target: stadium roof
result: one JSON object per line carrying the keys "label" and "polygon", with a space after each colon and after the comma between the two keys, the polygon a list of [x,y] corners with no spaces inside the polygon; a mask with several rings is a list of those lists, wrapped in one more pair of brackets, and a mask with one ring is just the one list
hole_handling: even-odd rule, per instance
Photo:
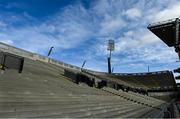
{"label": "stadium roof", "polygon": [[170,47],[173,47],[174,46],[175,38],[175,23],[176,19],[172,19],[170,20],[161,22],[150,24],[149,24],[147,28],[152,32],[164,42]]}

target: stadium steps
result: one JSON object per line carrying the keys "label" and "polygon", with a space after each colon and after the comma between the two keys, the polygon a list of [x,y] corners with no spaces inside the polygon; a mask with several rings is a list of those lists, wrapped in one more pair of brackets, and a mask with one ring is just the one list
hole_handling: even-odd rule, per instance
{"label": "stadium steps", "polygon": [[67,114],[67,112],[63,113],[59,112],[56,114],[44,116],[41,117],[53,118],[58,117],[68,117],[81,118],[79,117],[83,118],[81,117],[85,118],[92,117],[90,118],[97,117],[95,118],[99,117],[104,118],[102,117],[107,117],[111,112],[119,110],[120,111],[125,110],[123,109],[128,109],[133,106],[136,106],[132,104],[125,104],[127,105],[121,104],[117,104],[115,105],[111,105],[107,106],[97,107],[97,106],[93,108],[83,108],[82,110],[78,111],[73,110],[72,112],[68,112]]}
{"label": "stadium steps", "polygon": [[[47,102],[52,102],[49,104],[52,105],[49,107],[48,107],[46,99],[41,97],[42,100],[38,100],[39,99],[34,100],[28,97],[26,97],[30,100],[25,100],[23,98],[19,100],[15,100],[17,99],[13,97],[8,97],[10,98],[9,102],[7,97],[6,100],[1,103],[0,102],[3,112],[1,111],[0,115],[1,115],[0,117],[6,117],[5,114],[8,117],[13,117],[18,115],[18,117],[30,117],[34,115],[35,117],[40,116],[45,116],[40,114],[42,114],[46,111],[48,115],[52,113],[49,112],[55,113],[54,110],[58,110],[57,112],[58,114],[62,111],[60,110],[58,109],[61,107],[65,107],[70,106],[71,108],[70,110],[72,111],[77,109],[78,111],[78,107],[84,110],[84,107],[90,107],[88,108],[88,112],[93,105],[96,110],[96,108],[105,109],[104,105],[109,105],[108,108],[108,109],[112,107],[113,108],[115,108],[119,103],[121,107],[127,106],[128,105],[133,106],[133,103],[126,102],[121,99],[119,100],[113,100],[113,98],[109,97],[97,97],[97,99],[96,100],[94,95],[93,97],[87,99],[82,97],[79,97],[79,103],[75,102],[75,98],[73,99],[70,97],[72,100],[67,100],[69,99],[64,97],[63,96],[64,100],[62,101],[60,101],[60,97],[58,101],[59,102],[52,100],[50,101],[50,100]],[[35,107],[39,105],[34,105],[39,103],[37,102],[40,101],[41,103],[44,102],[44,103],[43,107],[42,105],[38,108]],[[75,105],[73,109],[72,107],[73,107],[71,103],[74,102]],[[4,112],[5,110],[6,108],[6,111],[14,111],[15,109],[15,112]],[[67,110],[64,110],[66,111],[62,113],[62,116],[65,114],[63,113],[67,113]],[[88,103],[95,103],[92,105],[88,105]],[[100,108],[97,107],[100,105],[104,106]],[[55,105],[57,106],[51,106],[53,105],[54,102],[56,102]],[[50,108],[54,109],[52,110],[48,109]],[[105,101],[108,99],[110,101]],[[83,107],[81,107],[79,106],[83,105]],[[31,109],[36,109],[34,110],[29,110]],[[13,101],[17,101],[18,102],[13,102]],[[89,102],[89,101],[93,101],[94,102]],[[36,110],[38,109],[42,109],[40,110]],[[43,109],[47,109],[46,110],[42,110]],[[105,100],[102,99],[106,98],[105,99]],[[31,103],[28,102],[31,101]],[[120,100],[121,104],[119,102]],[[56,105],[59,104],[59,106]],[[78,113],[80,113],[79,110]],[[38,115],[35,114],[39,113],[38,114]],[[101,104],[98,103],[103,103]],[[34,104],[32,105],[29,104]],[[117,97],[116,95],[115,97]],[[24,100],[24,102],[22,101]],[[2,101],[2,98],[1,99]],[[66,102],[68,103],[65,103]],[[45,108],[46,107],[48,108]],[[40,112],[37,112],[38,111]],[[69,116],[69,113],[68,114]]]}
{"label": "stadium steps", "polygon": [[[46,117],[55,117],[53,116],[62,117],[82,117],[87,115],[87,113],[94,113],[99,111],[101,112],[103,111],[104,113],[109,111],[107,110],[113,110],[119,108],[120,108],[124,105],[119,105],[115,104],[117,105],[103,106],[97,106],[97,105],[93,107],[85,106],[79,106],[79,108],[77,107],[69,107],[71,108],[65,107],[60,107],[49,110],[49,109],[38,110],[26,111],[18,111],[20,112],[16,111],[15,113],[13,112],[2,113],[0,116],[3,117],[37,117],[41,118]],[[131,107],[130,105],[129,109]],[[82,114],[84,115],[81,115]]]}
{"label": "stadium steps", "polygon": [[[0,106],[1,111],[0,114],[6,112],[12,112],[29,111],[36,110],[36,111],[40,110],[44,110],[44,109],[48,110],[62,108],[82,108],[87,107],[92,108],[90,107],[107,106],[115,106],[119,104],[119,102],[117,101],[112,102],[108,101],[104,101],[104,103],[98,103],[98,101],[77,101],[79,102],[75,101],[45,101],[43,104],[42,101],[35,101],[39,103],[35,103],[31,101],[30,103],[29,101],[30,104],[25,103],[21,102],[4,102],[1,104],[0,102],[1,108]],[[125,102],[123,102],[122,106],[124,106],[133,105],[133,104]],[[72,103],[67,103],[70,102]],[[8,107],[7,105],[8,103]]]}
{"label": "stadium steps", "polygon": [[[87,119],[87,116],[93,117],[93,115],[96,115],[96,117],[99,117],[95,114],[104,114],[104,115],[111,111],[111,110],[115,110],[113,111],[118,110],[120,110],[125,107],[121,104],[116,104],[118,105],[113,106],[98,108],[100,107],[93,109],[88,109],[85,114],[79,113],[81,114],[76,115],[78,114],[72,114],[74,115],[70,114],[66,114],[65,117],[73,117],[71,116],[76,117],[86,117]],[[128,108],[132,106],[134,105],[128,105],[130,106],[126,105],[124,106],[127,108]],[[58,113],[58,115],[53,115],[51,116],[56,117],[60,116],[61,118],[62,114],[61,117]]]}
{"label": "stadium steps", "polygon": [[[82,93],[87,94],[87,93],[91,94],[96,93],[101,95],[104,94],[108,94],[101,91],[97,90],[99,89],[89,87],[85,87],[77,85],[67,80],[65,76],[59,75],[58,77],[54,77],[48,78],[50,77],[45,77],[41,78],[41,76],[37,75],[31,76],[33,75],[29,75],[29,72],[25,71],[21,74],[17,74],[17,72],[12,70],[8,70],[3,74],[1,75],[0,82],[0,88],[11,87],[11,88],[15,88],[18,90],[20,88],[31,90],[36,90],[39,86],[39,88],[37,91],[51,90],[56,91],[55,89],[59,90],[59,92],[61,91],[60,89],[66,89],[65,92],[68,91]],[[7,75],[5,74],[12,74],[11,76]],[[76,90],[73,89],[76,88]],[[33,82],[35,81],[36,83]]]}
{"label": "stadium steps", "polygon": [[153,109],[149,107],[142,107],[144,106],[140,107],[137,109],[135,109],[128,113],[124,114],[120,116],[119,115],[116,117],[114,118],[121,118],[119,117],[124,118],[133,118],[131,117],[135,118],[139,118],[144,114],[148,113],[150,109],[151,110]]}
{"label": "stadium steps", "polygon": [[[135,101],[131,100],[132,96],[130,94],[126,95],[121,93],[123,96],[116,95],[107,91],[76,84],[68,80],[68,78],[62,75],[63,71],[62,67],[55,67],[55,69],[53,65],[25,59],[24,71],[20,74],[15,70],[11,70],[7,69],[5,72],[0,74],[0,117],[3,118],[9,117],[15,118],[38,117],[42,118],[49,117],[49,118],[56,117],[117,117],[115,116],[133,117],[134,116],[133,112],[145,108],[144,113],[150,109],[154,109],[153,108],[138,102],[137,100]],[[135,95],[133,96],[141,102],[144,98],[136,98],[137,96]],[[141,112],[137,112],[136,115],[137,115]],[[128,114],[132,112],[132,115]]]}
{"label": "stadium steps", "polygon": [[118,116],[122,117],[120,116],[127,114],[125,113],[130,113],[132,111],[139,110],[137,109],[142,108],[142,106],[136,105],[132,105],[130,106],[122,107],[118,108],[114,108],[108,111],[103,111],[103,110],[100,112],[96,112],[95,114],[84,117],[87,118],[92,118],[90,117],[95,118],[113,118],[117,116]]}

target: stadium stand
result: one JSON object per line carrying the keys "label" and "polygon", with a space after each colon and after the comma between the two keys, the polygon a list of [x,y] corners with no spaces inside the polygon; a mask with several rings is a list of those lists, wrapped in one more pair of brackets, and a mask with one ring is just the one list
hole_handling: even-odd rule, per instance
{"label": "stadium stand", "polygon": [[[108,79],[116,82],[120,84],[122,84],[136,88],[140,88],[148,90],[163,89],[175,89],[176,87],[176,83],[172,72],[168,71],[160,71],[156,72],[140,73],[123,73],[117,73],[111,74],[100,72],[94,74],[105,79]],[[125,82],[127,83],[124,83]]]}
{"label": "stadium stand", "polygon": [[122,96],[115,95],[104,89],[102,90],[85,86],[77,85],[68,80],[67,81],[67,77],[63,76],[63,69],[64,68],[38,61],[34,61],[29,59],[25,59],[24,68],[23,72],[21,74],[17,73],[14,69],[10,69],[0,74],[0,117],[4,118],[7,117],[14,117],[18,118],[23,117],[60,117],[119,117],[141,117],[145,116],[147,112],[154,110],[160,114],[161,110],[160,106],[166,103],[166,102],[150,97],[142,96],[143,97],[137,96],[129,93],[121,92],[117,92]]}
{"label": "stadium stand", "polygon": [[[73,118],[78,117],[98,117],[102,118],[107,117],[129,117],[133,118],[138,117],[175,117],[170,113],[170,109],[169,107],[172,103],[154,98],[146,95],[139,94],[134,92],[134,90],[125,91],[119,90],[125,88],[126,90],[132,86],[131,89],[136,88],[136,86],[140,86],[139,81],[131,83],[125,80],[117,80],[118,75],[108,75],[105,73],[101,73],[82,69],[78,67],[61,62],[36,54],[27,52],[23,50],[12,47],[8,45],[1,44],[0,49],[1,53],[6,52],[24,58],[24,64],[22,72],[18,73],[15,69],[11,68],[4,71],[2,70],[0,74],[0,118],[23,118],[30,117],[42,118],[65,117],[69,117]],[[149,88],[149,85],[143,84],[144,87]],[[1,63],[2,58],[0,58]]]}

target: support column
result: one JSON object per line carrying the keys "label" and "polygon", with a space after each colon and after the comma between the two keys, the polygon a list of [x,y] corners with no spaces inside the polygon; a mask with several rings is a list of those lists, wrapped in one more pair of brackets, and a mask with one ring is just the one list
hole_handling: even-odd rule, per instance
{"label": "support column", "polygon": [[108,73],[111,74],[111,59],[112,58],[108,57]]}
{"label": "support column", "polygon": [[180,45],[179,41],[180,43],[179,36],[179,24],[180,20],[177,18],[175,21],[175,27],[176,25],[175,32],[175,40],[174,44],[175,50],[178,54],[180,60],[180,48],[179,43]]}

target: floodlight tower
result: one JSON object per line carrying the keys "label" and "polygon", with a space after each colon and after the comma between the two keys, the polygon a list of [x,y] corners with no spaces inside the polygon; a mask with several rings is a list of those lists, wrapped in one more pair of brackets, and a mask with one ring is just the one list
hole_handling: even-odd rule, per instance
{"label": "floodlight tower", "polygon": [[112,39],[108,40],[108,45],[107,50],[111,52],[110,53],[108,59],[108,72],[110,75],[112,71],[111,68],[111,57],[112,51],[114,51],[115,47],[114,43],[115,45],[114,40],[110,40]]}

